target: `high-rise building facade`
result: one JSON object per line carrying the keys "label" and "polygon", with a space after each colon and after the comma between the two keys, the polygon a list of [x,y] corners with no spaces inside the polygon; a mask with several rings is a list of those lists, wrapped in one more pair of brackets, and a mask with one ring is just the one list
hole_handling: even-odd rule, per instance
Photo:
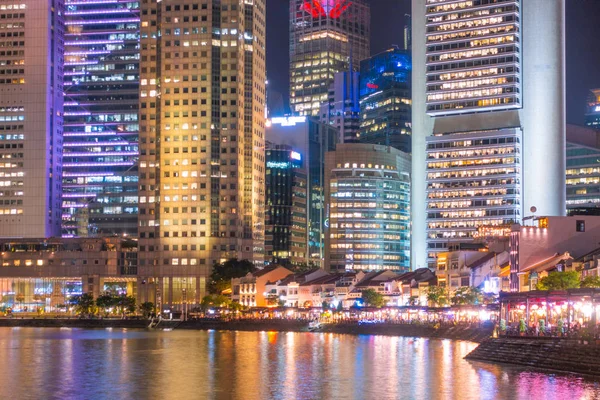
{"label": "high-rise building facade", "polygon": [[137,236],[138,192],[138,130],[139,68],[139,23],[140,1],[114,2],[84,2],[77,0],[66,0],[65,21],[65,55],[64,82],[65,90],[63,182],[63,213],[62,236],[128,235]]}
{"label": "high-rise building facade", "polygon": [[589,127],[583,127],[571,125],[567,125],[566,132],[567,147],[566,148],[566,186],[567,212],[591,212],[600,212],[600,131]]}
{"label": "high-rise building facade", "polygon": [[308,252],[307,207],[307,181],[306,166],[301,153],[286,145],[273,145],[267,141],[266,156],[266,181],[265,240],[265,262],[286,266],[296,266],[309,265]]}
{"label": "high-rise building facade", "polygon": [[265,64],[265,0],[241,1],[236,0],[192,1],[164,1],[150,0],[141,4],[140,121],[140,210],[139,221],[140,279],[145,279],[148,299],[155,295],[157,302],[174,305],[199,300],[204,293],[206,281],[213,264],[234,258],[251,260],[262,267],[264,258],[264,198],[265,160],[264,156]]}
{"label": "high-rise building facade", "polygon": [[338,145],[336,151],[327,153],[325,166],[327,178],[325,191],[327,224],[326,226],[325,267],[331,271],[358,270],[382,270],[386,269],[408,272],[410,268],[410,155],[388,146],[354,143]]}
{"label": "high-rise building facade", "polygon": [[318,115],[322,103],[327,101],[329,89],[337,72],[348,71],[351,59],[357,62],[370,56],[370,8],[365,0],[290,0],[290,104],[293,115]]}
{"label": "high-rise building facade", "polygon": [[447,249],[451,243],[472,241],[479,225],[503,225],[519,221],[533,211],[545,215],[565,215],[565,0],[472,0],[412,0],[413,26],[413,114],[412,259],[413,267],[434,266],[436,253]]}
{"label": "high-rise building facade", "polygon": [[359,76],[359,72],[350,71],[335,73],[334,82],[330,85],[328,100],[321,104],[319,118],[322,123],[328,124],[336,128],[339,133],[339,143],[349,143],[358,141],[358,133],[360,125]]}
{"label": "high-rise building facade", "polygon": [[411,153],[411,59],[409,53],[396,47],[394,47],[386,51],[364,60],[360,63],[361,67],[360,76],[360,123],[359,142],[392,146],[407,153]]}
{"label": "high-rise building facade", "polygon": [[0,0],[0,237],[35,238],[60,236],[61,202],[63,92],[62,78],[63,68],[63,2],[59,0],[24,0],[16,1]]}
{"label": "high-rise building facade", "polygon": [[590,127],[596,129],[600,129],[600,89],[591,89],[588,99],[585,117],[585,124]]}
{"label": "high-rise building facade", "polygon": [[318,266],[323,266],[325,243],[325,238],[324,234],[326,222],[324,189],[326,176],[325,161],[326,152],[335,150],[339,134],[337,130],[330,125],[321,123],[313,118],[302,116],[294,117],[279,117],[270,119],[267,124],[266,135],[266,140],[274,145],[287,145],[298,152],[303,161],[305,167],[307,191],[307,207],[306,211],[307,225],[307,257],[309,265]]}

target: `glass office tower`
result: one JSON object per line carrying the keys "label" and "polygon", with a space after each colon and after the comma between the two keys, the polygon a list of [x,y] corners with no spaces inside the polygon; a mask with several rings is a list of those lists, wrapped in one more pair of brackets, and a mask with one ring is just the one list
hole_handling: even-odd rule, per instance
{"label": "glass office tower", "polygon": [[393,48],[362,61],[360,75],[360,125],[359,138],[360,142],[391,146],[407,153],[411,153],[411,62],[410,53],[393,46]]}
{"label": "glass office tower", "polygon": [[138,191],[138,150],[139,42],[140,1],[92,1],[66,0],[65,20],[66,20],[64,82],[65,104],[64,125],[63,204],[62,236],[127,235],[137,235]]}
{"label": "glass office tower", "polygon": [[370,8],[365,0],[290,0],[290,104],[293,115],[318,115],[321,103],[328,101],[328,92],[336,73],[349,70],[351,59],[357,63],[370,56]]}

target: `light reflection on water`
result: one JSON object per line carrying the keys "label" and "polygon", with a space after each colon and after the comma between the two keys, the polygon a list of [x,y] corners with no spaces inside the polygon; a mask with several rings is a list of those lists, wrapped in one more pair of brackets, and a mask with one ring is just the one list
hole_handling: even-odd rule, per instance
{"label": "light reflection on water", "polygon": [[375,336],[360,336],[314,333],[183,331],[162,332],[115,330],[0,328],[0,399],[287,399],[590,399],[600,397],[600,384],[592,380],[568,375],[548,375],[517,368],[464,361],[463,357],[477,345],[468,342]]}

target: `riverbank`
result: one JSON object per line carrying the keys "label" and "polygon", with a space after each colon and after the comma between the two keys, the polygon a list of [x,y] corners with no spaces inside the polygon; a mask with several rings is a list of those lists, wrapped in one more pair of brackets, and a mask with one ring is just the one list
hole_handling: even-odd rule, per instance
{"label": "riverbank", "polygon": [[466,359],[486,362],[524,366],[546,371],[556,371],[589,375],[600,376],[600,346],[593,344],[582,344],[578,340],[555,338],[503,337],[483,341],[478,347],[465,357]]}
{"label": "riverbank", "polygon": [[[430,325],[412,324],[397,324],[381,323],[359,324],[355,322],[346,322],[342,323],[324,323],[315,332],[362,335],[377,335],[432,338],[462,340],[477,342],[482,342],[491,336],[492,328],[473,327],[466,325],[435,327]],[[257,320],[235,320],[229,321],[214,319],[202,319],[182,322],[164,321],[157,327],[194,330],[262,331],[299,332],[309,332],[308,322],[300,320],[271,319]],[[149,323],[147,320],[97,319],[81,319],[35,318],[25,319],[14,318],[10,319],[0,319],[0,327],[50,327],[59,328],[63,327],[92,329],[97,328],[115,328],[146,329]]]}

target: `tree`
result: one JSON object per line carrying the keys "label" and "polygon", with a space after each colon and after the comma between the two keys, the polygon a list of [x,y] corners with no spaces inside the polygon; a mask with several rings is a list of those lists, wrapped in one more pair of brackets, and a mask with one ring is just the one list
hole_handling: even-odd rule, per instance
{"label": "tree", "polygon": [[367,289],[362,291],[362,298],[365,304],[370,306],[379,308],[383,307],[386,303],[383,295],[372,289]]}
{"label": "tree", "polygon": [[427,300],[437,306],[443,306],[448,304],[449,296],[447,288],[442,286],[429,286],[427,293]]}
{"label": "tree", "polygon": [[144,318],[148,318],[153,314],[156,312],[156,308],[153,302],[143,302],[139,307],[140,310]]}
{"label": "tree", "polygon": [[581,283],[580,280],[580,276],[579,272],[575,271],[566,271],[564,272],[550,272],[548,276],[544,277],[537,283],[536,288],[538,290],[563,290],[575,288],[579,288]]}
{"label": "tree", "polygon": [[322,309],[325,311],[329,309],[329,307],[330,307],[328,302],[327,301],[323,301],[322,304]]}
{"label": "tree", "polygon": [[75,306],[75,311],[79,314],[84,316],[92,314],[95,306],[95,302],[93,296],[88,293],[84,293],[86,294],[73,296],[71,299],[71,303]]}
{"label": "tree", "polygon": [[481,290],[475,287],[461,287],[455,291],[451,299],[451,303],[454,305],[474,305],[482,303],[483,299],[481,292]]}
{"label": "tree", "polygon": [[257,271],[253,263],[247,260],[242,260],[232,259],[222,263],[218,263],[213,266],[212,272],[209,278],[209,286],[208,284],[209,293],[214,294],[221,294],[224,290],[231,289],[231,280],[235,278],[239,278],[244,276],[251,272]]}
{"label": "tree", "polygon": [[211,307],[227,307],[227,308],[231,305],[231,301],[228,297],[221,295],[207,295],[202,298],[200,305],[204,311]]}
{"label": "tree", "polygon": [[343,304],[340,300],[337,306],[337,311],[340,312],[344,311]]}
{"label": "tree", "polygon": [[107,313],[107,309],[115,307],[118,303],[118,299],[113,296],[109,294],[105,294],[100,296],[96,299],[96,306],[101,310]]}
{"label": "tree", "polygon": [[123,296],[118,298],[118,302],[117,304],[120,309],[122,314],[124,315],[128,314],[133,313],[136,311],[136,298],[132,296]]}
{"label": "tree", "polygon": [[582,280],[581,283],[581,288],[600,288],[600,277],[596,276],[588,276]]}

